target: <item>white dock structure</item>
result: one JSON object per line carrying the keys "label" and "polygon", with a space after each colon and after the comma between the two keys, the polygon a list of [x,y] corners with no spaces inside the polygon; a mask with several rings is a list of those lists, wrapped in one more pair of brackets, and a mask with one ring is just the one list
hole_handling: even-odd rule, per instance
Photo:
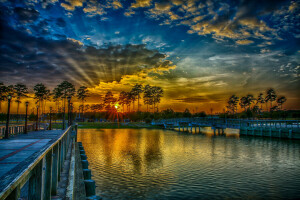
{"label": "white dock structure", "polygon": [[191,131],[192,133],[193,127],[197,132],[197,127],[200,133],[200,127],[210,127],[214,130],[214,134],[217,130],[219,134],[220,133],[224,133],[224,129],[228,128],[235,129],[239,129],[241,135],[265,136],[266,137],[288,138],[291,139],[300,139],[300,120],[259,120],[237,119],[213,118],[176,118],[174,119],[169,119],[157,120],[152,122],[153,125],[161,126],[167,129],[174,129],[176,128],[180,131]]}

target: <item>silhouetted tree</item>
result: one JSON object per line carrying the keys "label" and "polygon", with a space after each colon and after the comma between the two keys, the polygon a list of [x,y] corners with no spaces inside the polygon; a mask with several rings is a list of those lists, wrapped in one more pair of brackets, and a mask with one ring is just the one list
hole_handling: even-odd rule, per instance
{"label": "silhouetted tree", "polygon": [[19,118],[19,105],[21,102],[21,98],[23,97],[27,97],[28,91],[28,89],[26,85],[22,84],[16,84],[14,87],[15,92],[16,94],[17,110],[17,122]]}
{"label": "silhouetted tree", "polygon": [[267,94],[265,99],[266,103],[269,101],[270,101],[270,108],[272,108],[272,102],[275,101],[277,96],[275,90],[272,88],[271,88],[267,90],[266,93]]}
{"label": "silhouetted tree", "polygon": [[33,91],[34,89],[34,93],[35,97],[33,98],[37,99],[37,101],[39,105],[39,106],[42,110],[41,104],[46,98],[47,100],[49,93],[50,95],[50,90],[48,90],[44,84],[40,83],[35,85]]}
{"label": "silhouetted tree", "polygon": [[125,105],[127,105],[127,112],[130,112],[130,105],[132,101],[132,97],[130,92],[126,92],[125,95],[126,95],[124,101]]}
{"label": "silhouetted tree", "polygon": [[247,103],[247,98],[245,97],[241,97],[240,100],[239,104],[242,109],[244,109],[244,111],[246,111]]}
{"label": "silhouetted tree", "polygon": [[61,88],[55,87],[57,88],[54,88],[52,93],[53,95],[53,100],[56,104],[56,110],[59,114],[61,111],[61,109],[59,109],[60,103],[59,104],[62,94]]}
{"label": "silhouetted tree", "polygon": [[121,106],[122,106],[123,110],[123,112],[125,112],[124,105],[126,105],[127,99],[127,92],[123,91],[121,91],[119,95],[118,101]]}
{"label": "silhouetted tree", "polygon": [[163,90],[162,88],[157,86],[153,86],[152,89],[152,93],[153,101],[152,99],[153,103],[153,107],[155,110],[155,105],[157,105],[157,113],[158,111],[158,105],[160,102],[161,98],[163,95]]}
{"label": "silhouetted tree", "polygon": [[59,97],[62,98],[63,102],[63,109],[65,113],[66,101],[67,97],[73,97],[75,94],[75,90],[76,92],[74,85],[71,83],[67,81],[64,81],[57,86],[57,87],[60,92],[61,96]]}
{"label": "silhouetted tree", "polygon": [[139,105],[140,95],[143,91],[143,86],[141,84],[138,84],[134,85],[134,86],[131,91],[132,95],[135,97],[137,97],[138,101],[138,110],[139,112],[139,107],[140,103]]}
{"label": "silhouetted tree", "polygon": [[265,98],[263,97],[263,93],[261,93],[258,95],[257,102],[260,103],[261,109],[262,111],[262,106],[265,102]]}
{"label": "silhouetted tree", "polygon": [[239,101],[239,99],[236,95],[232,95],[229,99],[227,103],[228,103],[227,107],[230,111],[231,109],[231,111],[234,116],[236,109],[237,111],[237,105]]}
{"label": "silhouetted tree", "polygon": [[108,91],[105,96],[104,99],[104,105],[106,110],[109,111],[114,103],[116,102],[116,100],[113,95],[111,91]]}
{"label": "silhouetted tree", "polygon": [[[86,86],[81,86],[77,91],[77,98],[80,100],[82,104],[81,105],[82,115],[84,119],[84,103],[85,99],[89,96],[88,91]],[[79,111],[80,113],[80,108]]]}
{"label": "silhouetted tree", "polygon": [[149,105],[152,105],[153,104],[152,93],[152,88],[151,86],[147,84],[144,88],[144,93],[143,97],[144,101],[144,104],[147,105],[147,111],[148,113],[148,109]]}
{"label": "silhouetted tree", "polygon": [[129,97],[131,104],[132,102],[133,107],[133,111],[135,111],[134,104],[135,106],[136,96],[135,92],[131,90],[128,94],[128,99]]}
{"label": "silhouetted tree", "polygon": [[7,88],[1,81],[0,83],[0,113],[2,110],[2,101],[5,101],[7,96]]}
{"label": "silhouetted tree", "polygon": [[187,107],[183,113],[183,117],[191,117],[192,115]]}
{"label": "silhouetted tree", "polygon": [[277,99],[277,103],[281,110],[282,110],[282,106],[286,101],[287,100],[285,96],[282,96]]}

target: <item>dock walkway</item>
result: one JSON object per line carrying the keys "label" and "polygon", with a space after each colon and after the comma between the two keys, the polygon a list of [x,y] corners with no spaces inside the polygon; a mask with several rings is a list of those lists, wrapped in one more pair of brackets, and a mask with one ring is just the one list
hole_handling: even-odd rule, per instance
{"label": "dock walkway", "polygon": [[[63,130],[34,131],[27,134],[22,134],[11,137],[8,139],[4,139],[0,140],[0,199],[10,196],[10,197],[15,194],[20,197],[21,189],[24,185],[29,183],[29,195],[40,195],[44,200],[44,197],[50,195],[46,193],[56,193],[56,191],[52,192],[45,188],[41,194],[33,194],[40,190],[41,184],[41,180],[39,180],[39,176],[43,176],[43,183],[46,181],[43,187],[48,187],[51,191],[51,187],[48,183],[48,168],[52,168],[52,172],[50,175],[53,183],[49,182],[53,189],[55,185],[55,189],[60,175],[59,175],[58,171],[62,170],[62,167],[66,152],[66,145],[69,144],[71,134],[71,126],[67,129]],[[53,175],[55,171],[55,177]],[[53,159],[50,157],[54,156]],[[45,173],[41,171],[42,169]]]}
{"label": "dock walkway", "polygon": [[[39,152],[44,149],[50,146],[54,142],[63,134],[64,130],[53,130],[49,131],[44,131],[30,132],[27,134],[18,135],[14,137],[7,139],[0,140],[0,178],[3,182],[3,178],[7,177],[8,173],[12,170],[16,172],[25,167],[27,168],[30,163],[27,159],[33,160],[39,156]],[[2,188],[2,184],[0,182],[0,188]],[[15,174],[17,173],[12,173]]]}

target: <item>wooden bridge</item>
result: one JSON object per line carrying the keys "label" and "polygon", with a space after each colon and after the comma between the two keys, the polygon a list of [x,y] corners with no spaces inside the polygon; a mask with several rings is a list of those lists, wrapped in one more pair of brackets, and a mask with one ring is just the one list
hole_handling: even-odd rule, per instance
{"label": "wooden bridge", "polygon": [[[0,140],[0,199],[11,199],[15,200],[22,199],[93,199],[100,199],[95,194],[95,182],[88,177],[83,176],[81,156],[78,145],[76,141],[77,131],[77,125],[70,126],[64,130],[51,130],[31,131],[26,134],[21,134],[23,128],[12,126],[11,130],[15,130],[15,132],[11,132],[9,139],[4,139]],[[90,193],[86,192],[88,187]],[[88,164],[86,160],[84,164]]]}
{"label": "wooden bridge", "polygon": [[233,129],[239,129],[241,135],[252,135],[261,136],[280,137],[294,139],[300,139],[300,120],[254,120],[236,119],[214,118],[180,118],[176,119],[168,119],[153,121],[152,124],[154,125],[161,126],[167,129],[177,129],[180,131],[190,130],[192,133],[193,127],[196,131],[197,126],[200,133],[200,127],[211,127],[216,133],[216,131],[224,133],[224,129],[230,128]]}

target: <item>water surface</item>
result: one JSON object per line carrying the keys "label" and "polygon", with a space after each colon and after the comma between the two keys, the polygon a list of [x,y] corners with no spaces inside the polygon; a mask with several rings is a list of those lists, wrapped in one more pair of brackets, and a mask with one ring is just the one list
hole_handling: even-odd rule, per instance
{"label": "water surface", "polygon": [[96,191],[103,199],[267,199],[295,199],[300,198],[300,142],[296,141],[246,136],[239,137],[237,133],[229,130],[226,135],[212,135],[209,129],[203,134],[193,134],[164,130],[132,129],[80,129],[78,135],[78,140],[82,142],[86,152],[92,174],[97,186]]}

